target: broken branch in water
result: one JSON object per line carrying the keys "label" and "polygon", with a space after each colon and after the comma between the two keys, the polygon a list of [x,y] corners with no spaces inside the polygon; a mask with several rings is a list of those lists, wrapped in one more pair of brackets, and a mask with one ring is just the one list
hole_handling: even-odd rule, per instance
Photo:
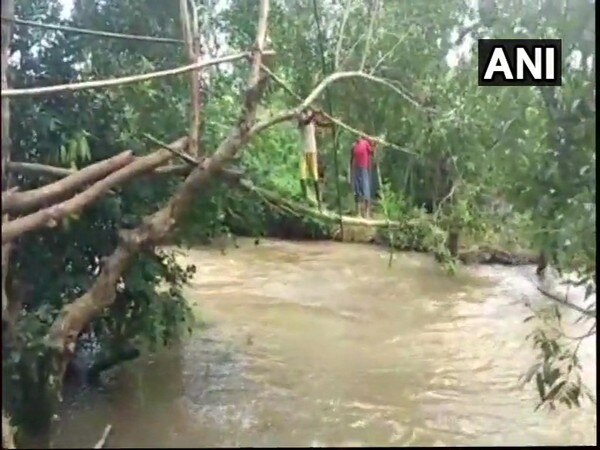
{"label": "broken branch in water", "polygon": [[537,286],[537,290],[545,296],[545,297],[574,310],[579,312],[584,315],[595,318],[596,316],[596,310],[588,310],[581,307],[570,302],[565,299],[563,299],[557,295],[547,291],[539,286]]}
{"label": "broken branch in water", "polygon": [[112,429],[112,424],[111,426],[110,424],[106,426],[102,436],[100,440],[95,444],[94,448],[97,449],[103,448],[110,433]]}

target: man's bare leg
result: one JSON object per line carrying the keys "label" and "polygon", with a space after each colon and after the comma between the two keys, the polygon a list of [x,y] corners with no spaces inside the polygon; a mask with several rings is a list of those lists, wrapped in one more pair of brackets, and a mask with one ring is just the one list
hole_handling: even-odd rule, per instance
{"label": "man's bare leg", "polygon": [[320,188],[318,180],[314,180],[314,186],[315,194],[319,211],[322,211],[321,196]]}
{"label": "man's bare leg", "polygon": [[302,179],[300,179],[300,185],[302,194],[305,199],[308,199],[308,193],[307,191],[306,180]]}

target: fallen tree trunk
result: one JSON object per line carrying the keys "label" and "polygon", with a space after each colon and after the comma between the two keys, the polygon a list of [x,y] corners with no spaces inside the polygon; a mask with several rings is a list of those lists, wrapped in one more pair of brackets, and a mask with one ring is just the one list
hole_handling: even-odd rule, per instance
{"label": "fallen tree trunk", "polygon": [[71,303],[64,306],[52,325],[47,336],[47,344],[56,351],[58,375],[61,381],[68,363],[74,354],[78,336],[84,327],[114,302],[116,295],[116,285],[135,257],[141,250],[150,249],[164,241],[174,229],[175,225],[202,187],[208,184],[215,174],[219,173],[226,163],[232,160],[251,137],[251,130],[256,118],[256,109],[264,91],[267,79],[259,74],[265,40],[268,10],[268,0],[261,0],[256,45],[253,51],[252,66],[245,98],[243,113],[238,125],[220,145],[214,154],[193,170],[167,204],[157,212],[145,218],[140,226],[131,230],[121,230],[119,244],[111,255],[103,259],[100,273],[88,291]]}
{"label": "fallen tree trunk", "polygon": [[[61,167],[47,165],[36,163],[32,163],[9,161],[6,168],[12,173],[29,173],[44,177],[55,177],[60,178],[75,174],[78,170]],[[175,164],[173,165],[167,165],[159,167],[149,174],[166,175],[188,175],[192,169],[188,164]],[[140,158],[141,157],[134,157],[134,161]]]}
{"label": "fallen tree trunk", "polygon": [[65,178],[56,182],[48,184],[38,188],[22,192],[6,192],[2,194],[2,211],[15,214],[24,212],[51,203],[58,201],[73,193],[77,189],[87,184],[92,183],[121,168],[133,162],[135,159],[131,151],[125,151],[115,156],[88,166],[71,174]]}
{"label": "fallen tree trunk", "polygon": [[[9,242],[27,232],[46,226],[55,226],[58,221],[67,216],[78,212],[106,194],[111,188],[139,175],[153,170],[157,167],[162,165],[172,157],[171,151],[160,150],[138,159],[97,182],[87,189],[68,200],[25,216],[6,222],[2,228],[2,244]],[[186,145],[187,138],[183,137],[169,145],[182,148]]]}
{"label": "fallen tree trunk", "polygon": [[458,252],[458,259],[465,264],[490,264],[513,265],[528,265],[537,263],[537,256],[535,253],[526,251],[518,251],[512,252],[489,246],[482,246],[470,249],[463,249]]}
{"label": "fallen tree trunk", "polygon": [[[280,195],[274,192],[261,187],[257,186],[248,179],[241,179],[239,185],[245,189],[278,204],[284,205],[290,210],[298,215],[305,214],[317,219],[329,222],[339,222],[341,220],[344,225],[352,225],[379,228],[384,227],[399,228],[405,224],[397,221],[391,221],[384,219],[368,219],[359,217],[345,216],[341,216],[336,213],[328,211],[319,210],[310,206],[284,198]],[[410,221],[409,224],[417,221]]]}

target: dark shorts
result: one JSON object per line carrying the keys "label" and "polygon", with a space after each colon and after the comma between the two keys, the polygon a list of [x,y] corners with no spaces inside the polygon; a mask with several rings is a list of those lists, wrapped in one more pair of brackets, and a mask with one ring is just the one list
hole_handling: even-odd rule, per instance
{"label": "dark shorts", "polygon": [[355,196],[358,200],[371,200],[371,184],[370,173],[369,169],[365,168],[355,167],[353,173],[353,178],[352,182]]}

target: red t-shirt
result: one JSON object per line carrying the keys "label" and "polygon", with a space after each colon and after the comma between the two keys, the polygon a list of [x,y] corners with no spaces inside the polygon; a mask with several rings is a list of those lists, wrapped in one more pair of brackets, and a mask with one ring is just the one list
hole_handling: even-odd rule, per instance
{"label": "red t-shirt", "polygon": [[353,152],[354,166],[361,168],[370,168],[371,157],[373,153],[373,148],[370,142],[366,139],[361,139],[354,145]]}

